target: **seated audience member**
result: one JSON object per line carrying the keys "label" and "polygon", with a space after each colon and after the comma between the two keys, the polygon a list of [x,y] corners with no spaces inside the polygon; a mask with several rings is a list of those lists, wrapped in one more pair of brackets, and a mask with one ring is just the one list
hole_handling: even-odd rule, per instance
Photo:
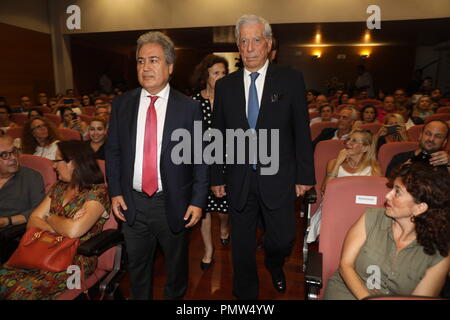
{"label": "seated audience member", "polygon": [[[62,141],[57,144],[58,148],[54,166],[58,176],[58,183],[52,188],[44,199],[31,215],[28,221],[27,228],[38,228],[44,231],[54,232],[69,238],[80,238],[80,244],[102,231],[102,227],[106,221],[110,207],[109,199],[103,175],[94,157],[94,153],[86,143],[81,141]],[[40,270],[29,270],[19,269],[4,265],[4,269],[0,271],[0,299],[10,300],[43,300],[56,299],[66,288],[66,282],[70,275],[66,271],[60,272],[52,272]],[[97,257],[87,257],[77,254],[74,259],[73,264],[84,268],[86,276],[92,274],[97,264]]]}
{"label": "seated audience member", "polygon": [[433,111],[436,111],[437,108],[444,106],[444,104],[441,104],[440,99],[441,101],[442,97],[441,90],[438,88],[436,88],[431,91],[430,99],[431,98],[432,107]]}
{"label": "seated audience member", "polygon": [[417,103],[413,112],[413,117],[417,117],[422,119],[423,121],[428,116],[434,114],[433,107],[431,99],[428,95],[422,95],[424,96],[420,97],[418,103]]}
{"label": "seated audience member", "polygon": [[2,96],[0,96],[0,106],[8,106],[8,103],[6,98]]}
{"label": "seated audience member", "polygon": [[90,140],[87,142],[95,153],[95,159],[105,160],[104,148],[104,144],[106,139],[107,129],[107,121],[103,118],[97,117],[90,121],[89,126],[89,136]]}
{"label": "seated audience member", "polygon": [[327,128],[323,129],[317,138],[313,142],[313,148],[315,149],[316,145],[321,141],[326,140],[346,139],[351,131],[354,122],[357,118],[358,114],[356,110],[350,107],[345,107],[340,110],[337,123],[337,128]]}
{"label": "seated audience member", "polygon": [[19,151],[13,144],[13,139],[6,135],[0,137],[0,230],[3,227],[25,223],[30,214],[42,200],[45,196],[43,179],[40,173],[32,169],[26,167],[20,166],[18,161]]}
{"label": "seated audience member", "polygon": [[350,94],[347,92],[343,92],[339,98],[338,101],[338,105],[345,104],[347,104],[349,99],[350,99]]}
{"label": "seated audience member", "polygon": [[84,139],[87,137],[88,133],[88,126],[85,122],[80,119],[78,115],[74,112],[73,112],[72,108],[66,107],[61,107],[59,110],[61,118],[61,123],[59,127],[60,128],[67,128],[78,131]]}
{"label": "seated audience member", "polygon": [[2,135],[6,133],[6,132],[9,128],[18,127],[18,125],[12,121],[10,120],[11,110],[8,106],[4,105],[6,106],[0,106],[0,135]]}
{"label": "seated audience member", "polygon": [[94,114],[95,117],[99,118],[103,118],[107,124],[109,123],[110,109],[109,110],[108,104],[103,104],[96,107]]}
{"label": "seated audience member", "polygon": [[57,148],[56,144],[60,139],[59,134],[51,121],[45,118],[40,117],[36,117],[26,122],[23,128],[23,132],[21,142],[21,149],[24,154],[31,154],[47,158],[54,161]]}
{"label": "seated audience member", "polygon": [[58,110],[59,106],[58,107],[57,99],[53,97],[49,99],[48,105],[51,109],[52,110],[51,113],[56,114]]}
{"label": "seated audience member", "polygon": [[316,98],[319,94],[316,90],[310,89],[311,90],[307,90],[306,95],[307,105],[311,104],[316,102]]}
{"label": "seated audience member", "polygon": [[[339,153],[337,158],[328,161],[326,171],[326,175],[322,183],[321,192],[324,193],[328,182],[336,178],[350,176],[381,176],[381,171],[380,166],[376,160],[376,156],[371,132],[366,130],[354,129],[345,143],[345,147]],[[319,234],[320,232],[320,226],[322,205],[319,207],[311,219],[307,240],[308,243],[314,242]]]}
{"label": "seated audience member", "polygon": [[319,107],[320,117],[313,118],[310,122],[310,126],[311,125],[314,123],[325,121],[330,121],[335,122],[339,121],[335,118],[333,118],[334,107],[332,105],[328,104],[324,104]]}
{"label": "seated audience member", "polygon": [[[393,179],[393,188],[386,196],[386,208],[368,208],[347,233],[343,246],[338,270],[330,277],[323,297],[328,300],[340,300],[361,299],[374,295],[409,295],[437,297],[442,289],[450,267],[448,232],[450,225],[450,193],[449,174],[445,167],[435,167],[417,161],[416,163],[403,165]],[[379,267],[379,289],[367,285],[371,282],[369,278],[373,273],[367,273],[368,267],[375,265]]]}
{"label": "seated audience member", "polygon": [[383,105],[377,108],[377,114],[378,114],[377,118],[380,123],[383,123],[384,119],[385,118],[387,114],[396,112],[395,111],[395,100],[393,96],[389,95],[385,97],[383,101]]}
{"label": "seated audience member", "polygon": [[400,88],[399,88],[395,90],[393,95],[396,103],[404,103],[408,102],[408,98],[404,89]]}
{"label": "seated audience member", "polygon": [[360,100],[364,100],[369,98],[368,93],[369,92],[365,89],[364,89],[360,91],[358,99]]}
{"label": "seated audience member", "polygon": [[325,95],[321,94],[319,94],[316,98],[316,102],[315,102],[317,107],[319,107],[324,104],[327,104],[328,102],[328,101]]}
{"label": "seated audience member", "polygon": [[398,103],[400,104],[396,104],[396,106],[395,113],[400,114],[403,118],[405,122],[406,131],[407,130],[413,126],[416,125],[423,124],[424,122],[421,118],[413,117],[411,117],[413,108],[413,105],[409,103],[403,104]]}
{"label": "seated audience member", "polygon": [[403,117],[399,114],[391,113],[386,116],[384,120],[383,125],[380,129],[375,135],[376,147],[377,152],[383,144],[390,142],[394,142],[409,141],[409,137],[406,131],[405,123]]}
{"label": "seated audience member", "polygon": [[99,97],[97,98],[95,98],[94,102],[94,106],[96,107],[100,105],[105,104],[106,102],[105,100]]}
{"label": "seated audience member", "polygon": [[387,92],[385,90],[379,89],[377,94],[376,99],[380,101],[384,101],[385,96],[386,98]]}
{"label": "seated audience member", "polygon": [[386,177],[390,177],[393,170],[408,160],[415,161],[428,160],[429,164],[433,166],[442,165],[450,166],[450,157],[447,151],[444,150],[448,140],[449,128],[446,122],[438,120],[434,120],[426,124],[423,128],[423,130],[419,138],[419,148],[414,151],[403,152],[394,156],[388,166],[386,172]]}
{"label": "seated audience member", "polygon": [[20,98],[20,113],[26,113],[32,106],[33,105],[30,98],[28,96],[24,95],[23,94]]}
{"label": "seated audience member", "polygon": [[46,93],[44,92],[40,92],[42,93],[38,93],[38,106],[48,106],[48,98]]}
{"label": "seated audience member", "polygon": [[361,125],[371,123],[378,123],[377,118],[377,110],[373,105],[369,104],[364,106],[361,110],[361,119],[363,120],[358,120],[354,122],[353,128],[359,128]]}
{"label": "seated audience member", "polygon": [[28,112],[28,119],[36,118],[37,117],[44,117],[44,113],[39,109],[35,108],[31,108]]}
{"label": "seated audience member", "polygon": [[83,95],[81,99],[81,106],[84,107],[88,106],[92,106],[91,100],[89,96],[87,95]]}

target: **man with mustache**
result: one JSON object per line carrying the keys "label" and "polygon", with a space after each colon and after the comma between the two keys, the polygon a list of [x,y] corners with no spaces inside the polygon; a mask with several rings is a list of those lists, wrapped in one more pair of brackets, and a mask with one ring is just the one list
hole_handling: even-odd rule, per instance
{"label": "man with mustache", "polygon": [[394,156],[388,166],[386,173],[386,177],[389,177],[393,169],[397,168],[401,164],[409,160],[415,161],[416,160],[429,158],[428,160],[431,165],[436,166],[446,165],[448,168],[450,165],[450,158],[448,152],[444,150],[448,139],[449,128],[445,121],[436,120],[432,121],[425,125],[419,139],[419,149],[411,151],[400,153]]}
{"label": "man with mustache", "polygon": [[[0,232],[9,226],[26,223],[28,217],[34,209],[35,209],[45,196],[43,179],[40,173],[27,167],[20,167],[18,159],[18,151],[13,144],[13,140],[9,135],[0,136]],[[4,251],[6,243],[0,243],[0,262],[7,258],[7,253]]]}

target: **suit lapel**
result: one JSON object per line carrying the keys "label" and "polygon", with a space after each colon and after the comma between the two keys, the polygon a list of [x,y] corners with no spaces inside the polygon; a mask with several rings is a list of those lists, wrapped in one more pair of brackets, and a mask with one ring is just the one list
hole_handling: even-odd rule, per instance
{"label": "suit lapel", "polygon": [[270,97],[275,86],[275,76],[273,66],[269,63],[266,75],[262,96],[258,119],[256,127],[258,127],[258,123],[259,123],[262,115],[268,111],[265,109],[269,108],[271,102]]}
{"label": "suit lapel", "polygon": [[170,141],[171,135],[173,131],[177,128],[177,124],[176,120],[178,117],[182,118],[181,111],[175,95],[171,87],[168,100],[166,113],[163,132],[161,151],[161,158]]}
{"label": "suit lapel", "polygon": [[236,87],[233,91],[235,92],[236,96],[236,105],[238,108],[237,113],[238,111],[239,118],[244,119],[244,122],[242,126],[245,130],[249,129],[248,118],[247,119],[246,108],[245,86],[244,79],[244,69],[240,68],[242,69],[238,70],[236,76],[237,76]]}
{"label": "suit lapel", "polygon": [[128,123],[130,124],[129,130],[130,128],[130,139],[132,163],[136,162],[135,161],[136,148],[137,128],[138,113],[140,101],[141,90],[137,90],[137,92],[132,99],[131,108],[130,112],[127,114],[131,115]]}

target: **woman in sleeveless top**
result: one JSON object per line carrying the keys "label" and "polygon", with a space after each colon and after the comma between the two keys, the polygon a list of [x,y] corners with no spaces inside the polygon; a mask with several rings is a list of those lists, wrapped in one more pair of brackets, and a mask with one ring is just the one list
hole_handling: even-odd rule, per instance
{"label": "woman in sleeveless top", "polygon": [[450,211],[450,176],[446,167],[433,167],[426,163],[417,162],[403,165],[394,178],[392,190],[387,194],[385,208],[369,208],[348,231],[343,245],[339,268],[329,279],[325,291],[325,299],[337,300],[360,299],[375,295],[390,295],[403,296],[408,295],[437,297],[441,291],[450,268],[449,245]]}
{"label": "woman in sleeveless top", "polygon": [[[330,180],[341,177],[350,176],[380,176],[380,166],[376,160],[372,135],[370,131],[359,129],[355,129],[349,134],[349,138],[345,143],[345,148],[339,152],[338,158],[328,161],[326,175],[322,185],[322,193],[324,193],[327,184]],[[310,243],[315,242],[320,232],[320,226],[322,205],[321,204],[312,216],[308,230],[307,242]]]}

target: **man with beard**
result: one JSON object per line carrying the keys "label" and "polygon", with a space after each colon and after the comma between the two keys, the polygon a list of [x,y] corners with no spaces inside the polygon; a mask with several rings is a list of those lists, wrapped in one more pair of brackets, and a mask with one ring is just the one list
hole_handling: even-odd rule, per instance
{"label": "man with beard", "polygon": [[393,169],[397,168],[401,164],[407,161],[429,161],[430,165],[437,166],[445,165],[449,168],[450,164],[450,158],[448,152],[444,150],[448,137],[449,128],[445,121],[436,120],[432,121],[425,125],[419,139],[419,149],[411,151],[400,153],[394,156],[388,166],[386,172],[386,177],[389,177]]}

